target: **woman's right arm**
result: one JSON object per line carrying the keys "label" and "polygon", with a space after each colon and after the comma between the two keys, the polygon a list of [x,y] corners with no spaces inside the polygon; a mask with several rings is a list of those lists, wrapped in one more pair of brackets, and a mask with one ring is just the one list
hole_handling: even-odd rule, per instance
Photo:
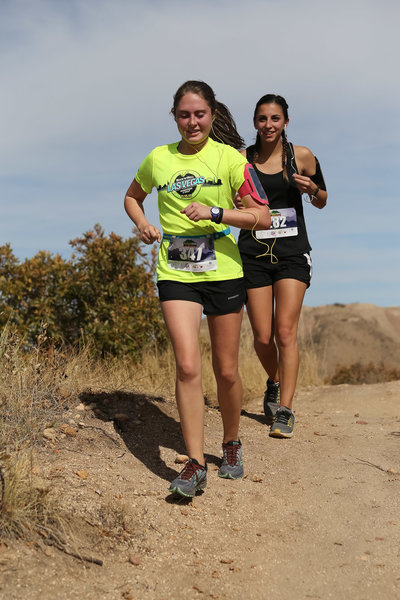
{"label": "woman's right arm", "polygon": [[158,228],[148,222],[143,209],[143,202],[147,195],[137,181],[134,179],[127,191],[125,196],[124,205],[126,211],[128,215],[135,224],[139,230],[139,234],[140,240],[147,244],[151,244],[156,241],[161,242],[161,234]]}

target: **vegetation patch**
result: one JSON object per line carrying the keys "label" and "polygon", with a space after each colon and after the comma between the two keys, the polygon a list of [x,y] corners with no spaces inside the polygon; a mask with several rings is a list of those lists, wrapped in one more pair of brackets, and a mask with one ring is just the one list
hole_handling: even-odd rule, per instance
{"label": "vegetation patch", "polygon": [[398,380],[400,380],[400,370],[393,368],[389,368],[382,364],[378,364],[370,363],[365,365],[358,362],[349,366],[341,365],[337,365],[335,374],[331,377],[327,378],[326,383],[331,385],[350,384],[354,385],[380,383]]}

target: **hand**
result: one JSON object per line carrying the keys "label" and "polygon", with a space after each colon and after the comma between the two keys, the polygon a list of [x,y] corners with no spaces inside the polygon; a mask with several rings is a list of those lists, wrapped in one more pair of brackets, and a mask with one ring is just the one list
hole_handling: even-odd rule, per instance
{"label": "hand", "polygon": [[293,174],[292,176],[294,181],[295,181],[296,186],[302,194],[304,193],[308,194],[312,196],[314,191],[316,190],[317,186],[310,178],[306,176],[302,176],[298,174]]}
{"label": "hand", "polygon": [[197,202],[194,202],[189,205],[180,211],[181,213],[186,215],[191,221],[197,222],[201,220],[210,220],[211,218],[210,207]]}
{"label": "hand", "polygon": [[159,230],[154,225],[148,224],[140,230],[139,238],[143,242],[149,245],[156,241],[160,243],[161,241],[161,234]]}
{"label": "hand", "polygon": [[235,207],[240,210],[246,208],[241,199],[239,195],[240,194],[236,194],[236,195],[233,202],[234,202]]}

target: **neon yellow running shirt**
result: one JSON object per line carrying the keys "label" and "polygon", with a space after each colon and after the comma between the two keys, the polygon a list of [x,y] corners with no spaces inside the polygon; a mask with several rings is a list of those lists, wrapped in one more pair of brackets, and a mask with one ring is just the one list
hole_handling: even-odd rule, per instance
{"label": "neon yellow running shirt", "polygon": [[[203,220],[196,223],[191,221],[179,211],[194,201],[210,206],[218,206],[228,210],[234,208],[233,201],[236,192],[244,182],[244,167],[247,161],[238,151],[230,146],[219,143],[209,138],[207,144],[195,155],[183,155],[177,151],[178,142],[171,144],[157,147],[144,159],[137,172],[135,179],[148,195],[155,186],[158,192],[158,205],[161,225],[164,233],[180,236],[196,236],[209,234],[226,229],[227,225],[214,223],[209,220]],[[214,281],[235,279],[243,276],[241,258],[234,237],[230,234],[214,241],[218,269],[204,272],[192,272],[180,271],[169,268],[167,258],[169,240],[165,239],[161,242],[158,258],[157,273],[157,280],[172,280],[184,282]]]}

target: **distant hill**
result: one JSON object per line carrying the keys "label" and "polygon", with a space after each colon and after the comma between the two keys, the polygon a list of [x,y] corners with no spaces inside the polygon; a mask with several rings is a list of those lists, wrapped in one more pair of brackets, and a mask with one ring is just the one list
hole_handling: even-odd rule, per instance
{"label": "distant hill", "polygon": [[355,363],[366,365],[372,363],[376,365],[382,364],[386,367],[400,369],[400,307],[391,307],[385,308],[370,304],[355,303],[345,305],[337,304],[315,307],[303,307],[301,316],[299,334],[300,341],[304,344],[312,344],[321,358],[321,362],[324,366],[324,375],[333,375],[337,366],[349,366]]}

